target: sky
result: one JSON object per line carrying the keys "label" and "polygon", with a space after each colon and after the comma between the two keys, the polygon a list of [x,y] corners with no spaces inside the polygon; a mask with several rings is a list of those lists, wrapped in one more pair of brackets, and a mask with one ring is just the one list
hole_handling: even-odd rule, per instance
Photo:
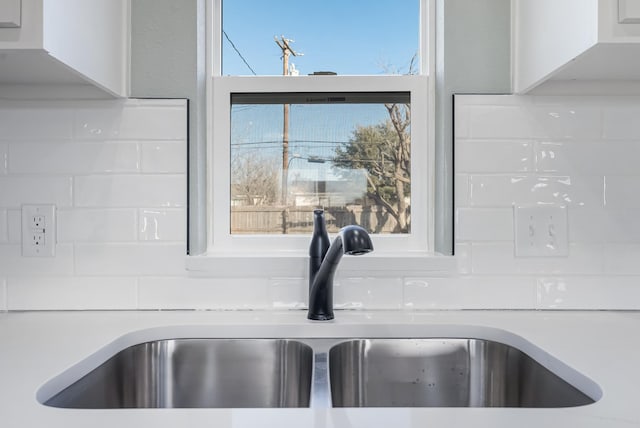
{"label": "sky", "polygon": [[366,74],[370,75],[385,74],[385,71],[406,72],[412,57],[418,50],[419,0],[224,0],[223,5],[223,29],[240,54],[234,50],[229,41],[223,36],[223,75],[249,75],[254,74],[241,59],[241,54],[257,75],[282,75],[282,52],[274,40],[274,36],[283,36],[294,41],[291,45],[295,51],[304,55],[290,58],[302,75],[320,71],[332,71],[342,75]]}
{"label": "sky", "polygon": [[[273,36],[283,36],[294,41],[289,45],[302,56],[289,58],[302,76],[318,71],[331,71],[341,75],[407,74],[412,57],[418,52],[419,34],[419,0],[223,0],[223,13],[222,60],[222,75],[282,75],[282,51],[275,41]],[[373,125],[389,118],[384,104],[338,105],[299,105],[291,105],[289,133],[291,168],[313,170],[325,176],[332,175],[332,163],[318,164],[305,162],[308,157],[330,158],[335,154],[336,143],[348,141],[355,127]],[[232,156],[247,151],[257,151],[274,162],[282,162],[282,104],[276,105],[234,105],[232,109],[231,132]]]}

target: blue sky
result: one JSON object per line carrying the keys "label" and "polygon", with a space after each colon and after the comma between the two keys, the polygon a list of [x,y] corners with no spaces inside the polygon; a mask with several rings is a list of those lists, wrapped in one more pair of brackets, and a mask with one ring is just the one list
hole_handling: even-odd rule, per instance
{"label": "blue sky", "polygon": [[[292,45],[293,49],[305,55],[290,59],[302,75],[318,71],[333,71],[339,74],[384,74],[384,68],[406,72],[411,59],[418,49],[419,0],[225,0],[223,4],[223,28],[238,50],[258,75],[282,75],[281,51],[274,41],[274,36],[284,36],[295,41]],[[223,36],[223,75],[248,75],[253,74]]]}
{"label": "blue sky", "polygon": [[[302,76],[318,71],[332,71],[342,75],[406,73],[412,58],[418,50],[419,34],[419,0],[224,0],[223,5],[223,28],[229,38],[257,75],[282,75],[282,52],[274,40],[274,36],[284,36],[295,41],[291,48],[305,55],[290,58]],[[383,104],[338,105],[291,105],[289,136],[290,168],[313,171],[324,176],[332,176],[332,163],[318,164],[304,161],[310,156],[327,159],[334,156],[337,143],[348,141],[355,127],[373,125],[388,119],[388,114]],[[283,114],[281,105],[234,105],[232,109],[232,152],[257,151],[266,159],[279,164],[282,154],[282,132]],[[223,75],[249,75],[253,74],[223,35]]]}

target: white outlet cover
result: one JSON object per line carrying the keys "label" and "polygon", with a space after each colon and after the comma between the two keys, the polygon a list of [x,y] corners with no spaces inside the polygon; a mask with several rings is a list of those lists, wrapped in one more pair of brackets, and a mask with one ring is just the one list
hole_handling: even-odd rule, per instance
{"label": "white outlet cover", "polygon": [[21,212],[22,228],[22,257],[54,257],[56,245],[56,214],[55,205],[23,205]]}
{"label": "white outlet cover", "polygon": [[567,205],[546,204],[543,205],[514,206],[514,215],[515,257],[565,257],[569,255],[568,234],[568,224]]}

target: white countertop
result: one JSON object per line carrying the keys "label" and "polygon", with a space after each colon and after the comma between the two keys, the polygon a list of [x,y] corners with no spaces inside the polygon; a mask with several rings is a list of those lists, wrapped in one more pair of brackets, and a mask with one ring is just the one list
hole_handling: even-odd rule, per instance
{"label": "white countertop", "polygon": [[[377,427],[513,427],[604,427],[609,428],[640,427],[640,312],[569,312],[491,311],[388,312],[337,312],[334,322],[310,322],[303,311],[277,312],[224,311],[150,312],[115,312],[33,312],[0,314],[0,424],[3,428],[26,427],[172,427]],[[455,335],[503,341],[524,350],[532,344],[598,384],[603,395],[596,403],[580,407],[555,409],[475,408],[225,409],[128,409],[82,410],[52,408],[40,404],[35,396],[43,385],[83,360],[88,364],[98,363],[127,346],[153,339],[187,337],[271,337],[298,338],[325,337],[441,337]]]}

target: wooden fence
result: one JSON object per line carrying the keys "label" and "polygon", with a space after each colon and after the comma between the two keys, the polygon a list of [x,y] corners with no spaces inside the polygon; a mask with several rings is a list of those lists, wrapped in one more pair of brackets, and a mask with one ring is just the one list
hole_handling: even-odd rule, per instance
{"label": "wooden fence", "polygon": [[[285,207],[245,206],[233,206],[231,210],[231,234],[291,234],[310,233],[313,228],[313,207]],[[382,208],[377,206],[364,207],[360,206],[350,206],[335,208],[324,208],[328,232],[336,232],[342,227],[353,224],[357,224],[374,233],[392,233],[396,226],[396,220]]]}

